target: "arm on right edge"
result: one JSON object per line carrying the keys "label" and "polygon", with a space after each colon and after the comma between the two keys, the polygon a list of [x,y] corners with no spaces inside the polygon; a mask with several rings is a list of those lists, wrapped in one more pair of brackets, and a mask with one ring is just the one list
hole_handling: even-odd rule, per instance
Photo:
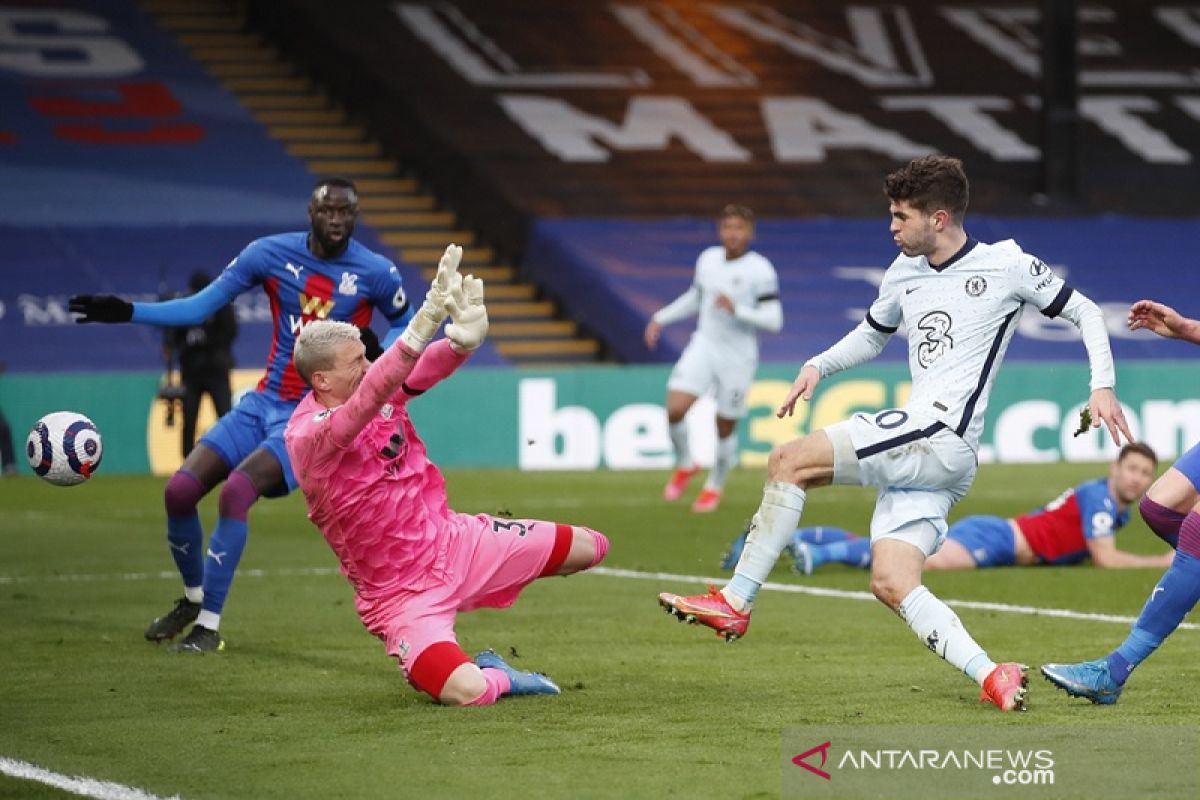
{"label": "arm on right edge", "polygon": [[1165,338],[1176,338],[1196,344],[1200,344],[1200,321],[1184,317],[1172,308],[1164,304],[1148,300],[1142,300],[1132,304],[1128,317],[1128,326],[1130,330],[1147,329]]}

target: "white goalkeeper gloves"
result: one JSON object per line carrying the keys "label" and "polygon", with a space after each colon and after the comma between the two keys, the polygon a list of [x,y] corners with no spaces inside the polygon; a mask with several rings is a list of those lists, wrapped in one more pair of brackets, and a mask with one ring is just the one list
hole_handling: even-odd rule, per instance
{"label": "white goalkeeper gloves", "polygon": [[457,287],[461,287],[462,277],[457,271],[462,254],[462,247],[451,243],[446,249],[439,262],[437,272],[424,301],[399,338],[412,350],[418,353],[423,351],[435,335],[448,313],[447,304],[450,300],[452,291]]}
{"label": "white goalkeeper gloves", "polygon": [[479,347],[486,337],[489,325],[487,314],[484,304],[484,288],[482,279],[467,275],[457,285],[452,287],[446,308],[452,320],[451,324],[446,327],[445,336],[451,340],[452,347],[459,352],[470,352]]}

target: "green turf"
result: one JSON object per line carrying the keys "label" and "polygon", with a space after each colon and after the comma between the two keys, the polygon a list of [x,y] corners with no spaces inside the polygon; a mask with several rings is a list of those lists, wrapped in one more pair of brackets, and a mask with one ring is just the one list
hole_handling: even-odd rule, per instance
{"label": "green turf", "polygon": [[[228,651],[201,657],[176,656],[142,640],[142,629],[180,594],[162,535],[162,479],[103,476],[67,491],[27,478],[0,481],[0,756],[181,797],[501,797],[771,797],[779,795],[781,732],[785,726],[821,723],[1123,726],[1194,721],[1200,713],[1195,666],[1200,660],[1200,633],[1183,630],[1138,671],[1118,706],[1105,709],[1073,701],[1036,679],[1029,714],[1007,716],[977,702],[976,686],[921,647],[906,627],[876,602],[764,592],[748,638],[729,647],[701,628],[679,625],[656,607],[654,596],[660,590],[696,590],[699,584],[589,575],[538,582],[512,610],[464,614],[457,629],[465,648],[518,652],[514,665],[550,672],[565,690],[559,698],[519,698],[485,709],[442,709],[412,691],[355,617],[349,585],[340,575],[303,573],[336,562],[304,515],[300,496],[257,504],[242,569],[267,572],[236,581],[222,623]],[[717,557],[757,504],[762,473],[740,470],[717,514],[696,515],[658,499],[665,473],[528,474],[456,471],[448,474],[452,506],[461,511],[496,511],[590,525],[610,535],[609,567],[715,576]],[[943,597],[1136,615],[1159,571],[1098,571],[1088,567],[1015,569],[928,575],[927,585]],[[963,610],[962,620],[993,656],[1032,664],[1097,656],[1122,640],[1127,626]],[[956,514],[1021,512],[1098,473],[1096,466],[986,467]],[[837,488],[812,493],[804,520],[864,530],[873,504],[867,491]],[[807,579],[793,578],[780,566],[774,580],[845,589],[865,590],[866,573],[835,566]],[[1162,548],[1139,520],[1120,534],[1121,547],[1148,553]],[[0,798],[59,796],[26,781],[0,777]],[[215,512],[211,496],[201,508],[207,524]]]}

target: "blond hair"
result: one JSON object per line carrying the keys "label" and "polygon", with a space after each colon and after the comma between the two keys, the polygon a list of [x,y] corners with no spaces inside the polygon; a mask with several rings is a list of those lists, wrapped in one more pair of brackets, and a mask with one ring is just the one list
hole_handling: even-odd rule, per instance
{"label": "blond hair", "polygon": [[296,339],[293,351],[293,360],[297,371],[306,384],[311,385],[311,378],[314,372],[331,369],[335,366],[337,347],[344,342],[361,341],[361,334],[357,327],[349,323],[329,320],[318,320],[305,325]]}

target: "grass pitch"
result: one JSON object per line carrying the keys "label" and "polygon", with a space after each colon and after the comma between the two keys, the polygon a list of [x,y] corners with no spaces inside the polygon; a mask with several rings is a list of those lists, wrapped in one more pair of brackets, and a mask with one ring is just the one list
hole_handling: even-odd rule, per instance
{"label": "grass pitch", "polygon": [[[69,775],[84,775],[183,798],[775,797],[781,790],[781,731],[792,724],[878,724],[1112,727],[1179,723],[1200,717],[1200,695],[1191,690],[1200,660],[1200,632],[1182,630],[1137,672],[1117,707],[1102,708],[1069,698],[1034,676],[1028,714],[1005,715],[978,703],[975,685],[925,650],[907,628],[877,602],[764,591],[747,639],[728,646],[704,629],[678,624],[655,605],[658,590],[699,591],[702,583],[594,575],[539,581],[509,610],[463,614],[457,632],[468,653],[493,646],[519,667],[549,672],[565,690],[559,698],[516,698],[485,709],[446,709],[415,693],[355,616],[350,589],[322,538],[304,517],[302,497],[260,502],[252,511],[250,541],[222,620],[227,652],[199,657],[177,656],[142,640],[142,629],[181,593],[163,537],[162,479],[104,476],[66,491],[27,477],[0,482],[0,755]],[[584,523],[607,533],[612,543],[606,567],[715,577],[719,555],[758,503],[762,472],[739,470],[718,513],[701,516],[659,500],[665,473],[528,474],[456,471],[447,474],[453,508]],[[1154,570],[1107,571],[1044,567],[930,574],[925,583],[942,597],[1135,616],[1160,573]],[[963,621],[994,658],[1036,664],[1100,656],[1123,639],[1128,625],[961,609]],[[1104,469],[1098,465],[987,466],[954,515],[1023,513]],[[874,498],[868,491],[836,488],[812,492],[803,522],[866,530]],[[865,591],[867,573],[834,566],[806,579],[790,576],[782,560],[773,581]],[[34,782],[0,776],[0,798],[63,796]],[[1138,519],[1118,536],[1122,548],[1155,553],[1159,543]],[[201,506],[207,526],[215,516],[215,496]]]}

